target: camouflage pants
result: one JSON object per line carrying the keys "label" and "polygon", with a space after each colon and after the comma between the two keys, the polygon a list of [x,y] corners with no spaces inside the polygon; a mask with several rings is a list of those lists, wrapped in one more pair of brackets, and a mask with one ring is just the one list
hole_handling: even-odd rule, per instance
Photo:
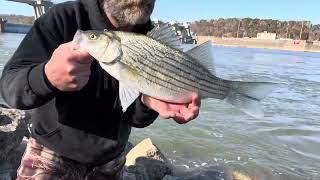
{"label": "camouflage pants", "polygon": [[30,138],[28,142],[27,147],[21,161],[20,167],[18,168],[17,175],[17,180],[121,180],[123,174],[125,161],[125,157],[124,153],[115,159],[101,166],[91,168],[81,163],[60,156],[51,150],[37,143],[35,139]]}

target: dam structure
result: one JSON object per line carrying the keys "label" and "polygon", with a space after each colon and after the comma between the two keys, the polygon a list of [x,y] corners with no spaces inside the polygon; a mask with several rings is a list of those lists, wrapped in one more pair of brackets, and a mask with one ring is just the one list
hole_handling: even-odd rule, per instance
{"label": "dam structure", "polygon": [[[52,0],[5,0],[14,2],[23,3],[29,5],[33,7],[34,15],[35,19],[39,18],[42,15],[46,13],[49,9],[49,8],[53,6],[53,2],[50,1]],[[5,33],[26,33],[30,30],[31,26],[32,25],[22,24],[7,23],[6,19],[0,18],[0,32]]]}

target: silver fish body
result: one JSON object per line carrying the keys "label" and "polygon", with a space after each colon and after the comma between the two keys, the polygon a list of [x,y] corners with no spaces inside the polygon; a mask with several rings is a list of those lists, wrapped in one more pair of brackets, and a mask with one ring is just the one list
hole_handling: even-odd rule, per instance
{"label": "silver fish body", "polygon": [[261,116],[262,112],[257,103],[262,98],[273,89],[274,83],[238,82],[230,81],[219,78],[215,76],[212,70],[207,67],[212,66],[211,43],[207,43],[199,46],[185,53],[177,48],[170,46],[175,40],[167,33],[167,29],[160,31],[154,31],[148,36],[132,33],[117,31],[112,32],[94,31],[78,31],[75,36],[73,41],[89,52],[100,64],[102,68],[119,81],[120,85],[120,93],[121,103],[126,104],[124,109],[141,93],[169,102],[180,103],[190,102],[192,92],[198,92],[202,98],[208,98],[223,99],[237,107],[254,116]]}
{"label": "silver fish body", "polygon": [[190,102],[190,93],[197,92],[203,97],[208,97],[220,99],[224,99],[228,94],[230,87],[227,81],[219,78],[213,75],[204,67],[189,55],[177,49],[172,48],[147,36],[140,35],[121,32],[115,32],[116,35],[121,38],[121,42],[123,55],[119,62],[123,68],[135,75],[136,80],[132,80],[130,76],[119,76],[118,81],[124,81],[143,93],[159,99],[171,102],[179,103]]}

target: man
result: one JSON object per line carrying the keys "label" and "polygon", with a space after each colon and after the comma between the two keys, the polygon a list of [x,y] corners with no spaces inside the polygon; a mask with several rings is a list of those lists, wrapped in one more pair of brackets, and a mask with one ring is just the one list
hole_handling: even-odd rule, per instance
{"label": "man", "polygon": [[17,173],[17,179],[121,179],[125,160],[124,149],[129,137],[131,126],[141,128],[152,124],[159,114],[165,118],[172,118],[179,123],[187,123],[198,115],[200,102],[199,97],[195,94],[192,101],[188,104],[170,104],[142,94],[123,114],[119,101],[117,80],[102,70],[98,63],[86,52],[70,42],[77,29],[86,30],[117,30],[128,31],[146,34],[151,28],[150,16],[154,6],[155,0],[78,0],[80,1],[62,3],[51,8],[49,12],[38,19],[35,23],[5,67],[1,80],[1,91],[4,98],[10,106],[21,109],[30,110],[32,123],[31,132],[31,137]]}

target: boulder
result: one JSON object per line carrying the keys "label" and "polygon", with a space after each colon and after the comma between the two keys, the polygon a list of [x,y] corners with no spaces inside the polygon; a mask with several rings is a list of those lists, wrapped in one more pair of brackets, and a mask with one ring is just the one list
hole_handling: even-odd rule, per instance
{"label": "boulder", "polygon": [[8,156],[10,152],[11,151],[15,149],[20,145],[23,138],[27,133],[27,126],[29,118],[27,116],[25,112],[20,110],[15,109],[1,108],[4,106],[0,107],[0,161],[7,159]]}
{"label": "boulder", "polygon": [[20,161],[26,147],[26,141],[22,141],[24,136],[28,134],[27,126],[29,118],[25,112],[20,110],[7,108],[5,105],[0,105],[0,179],[3,180],[10,179],[15,179],[17,169],[20,163]]}
{"label": "boulder", "polygon": [[168,175],[167,175],[161,180],[180,180],[181,178]]}
{"label": "boulder", "polygon": [[131,173],[125,171],[123,175],[123,180],[137,180],[137,178],[135,174]]}
{"label": "boulder", "polygon": [[1,160],[0,163],[0,180],[11,180],[16,178],[16,173],[18,168],[20,164],[21,159],[26,147],[27,141],[27,139],[24,139],[18,147],[18,148],[11,150],[8,156],[5,160]]}
{"label": "boulder", "polygon": [[150,138],[147,138],[138,144],[133,148],[130,150],[126,157],[127,158],[126,162],[127,172],[135,174],[137,178],[141,178],[145,180],[160,180],[167,175],[171,174],[172,170],[172,166],[169,162],[161,152],[152,142]]}
{"label": "boulder", "polygon": [[242,173],[238,171],[235,171],[232,173],[234,180],[254,180],[252,178],[247,175]]}

